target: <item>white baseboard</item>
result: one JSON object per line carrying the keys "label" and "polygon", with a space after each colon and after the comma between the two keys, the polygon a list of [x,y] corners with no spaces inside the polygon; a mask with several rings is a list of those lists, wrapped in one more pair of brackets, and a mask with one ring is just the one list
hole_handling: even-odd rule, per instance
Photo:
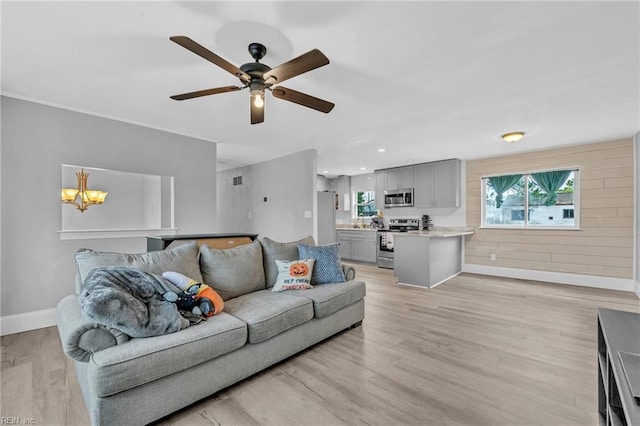
{"label": "white baseboard", "polygon": [[[478,274],[520,279],[572,285],[624,291],[633,292],[637,289],[635,281],[631,279],[625,279],[610,277],[555,272],[523,269],[470,264],[463,264],[462,268],[463,272]],[[638,295],[637,291],[634,292]]]}
{"label": "white baseboard", "polygon": [[47,309],[19,314],[0,317],[0,335],[2,336],[56,325],[55,314],[55,309]]}
{"label": "white baseboard", "polygon": [[634,287],[634,291],[637,297],[640,298],[640,282],[636,281],[635,280]]}

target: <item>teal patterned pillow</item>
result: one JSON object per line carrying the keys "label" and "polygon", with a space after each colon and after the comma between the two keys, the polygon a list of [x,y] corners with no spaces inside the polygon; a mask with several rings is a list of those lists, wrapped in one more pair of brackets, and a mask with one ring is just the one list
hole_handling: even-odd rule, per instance
{"label": "teal patterned pillow", "polygon": [[341,260],[338,251],[338,243],[320,246],[311,246],[300,243],[298,245],[299,257],[302,259],[315,259],[311,281],[311,285],[321,284],[345,282],[345,277],[342,269]]}

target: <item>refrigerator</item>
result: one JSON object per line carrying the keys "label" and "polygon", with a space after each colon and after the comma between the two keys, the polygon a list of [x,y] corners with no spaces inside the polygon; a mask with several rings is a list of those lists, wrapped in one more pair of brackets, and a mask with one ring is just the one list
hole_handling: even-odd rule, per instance
{"label": "refrigerator", "polygon": [[319,245],[323,245],[337,242],[336,223],[336,193],[333,191],[317,191],[317,239],[316,243]]}

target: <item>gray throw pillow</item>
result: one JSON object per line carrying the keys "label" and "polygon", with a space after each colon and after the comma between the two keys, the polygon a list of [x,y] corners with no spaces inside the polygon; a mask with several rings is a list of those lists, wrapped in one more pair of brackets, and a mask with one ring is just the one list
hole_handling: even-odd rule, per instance
{"label": "gray throw pillow", "polygon": [[315,263],[311,280],[311,285],[334,283],[341,283],[346,281],[341,264],[341,259],[338,252],[338,243],[336,243],[320,246],[310,246],[300,243],[298,246],[300,258],[311,259],[315,259]]}
{"label": "gray throw pillow", "polygon": [[200,265],[205,283],[212,287],[225,301],[238,296],[256,291],[265,289],[265,279],[261,245],[259,239],[249,244],[227,249],[213,249],[205,245],[200,246]]}
{"label": "gray throw pillow", "polygon": [[262,249],[266,284],[267,288],[273,287],[276,282],[278,274],[278,268],[275,261],[278,260],[284,260],[288,261],[301,259],[299,258],[298,244],[301,243],[308,245],[314,245],[315,243],[312,236],[308,236],[300,240],[292,242],[277,242],[264,236],[261,241],[262,245]]}
{"label": "gray throw pillow", "polygon": [[[82,248],[75,251],[74,256],[81,284],[85,279],[88,273],[94,268],[112,266],[124,266],[133,268],[141,271],[160,275],[167,271],[173,271],[181,273],[201,283],[202,277],[198,260],[198,245],[193,242],[175,248],[139,254],[131,254],[111,252],[101,252],[86,248]],[[81,289],[76,288],[77,292]]]}

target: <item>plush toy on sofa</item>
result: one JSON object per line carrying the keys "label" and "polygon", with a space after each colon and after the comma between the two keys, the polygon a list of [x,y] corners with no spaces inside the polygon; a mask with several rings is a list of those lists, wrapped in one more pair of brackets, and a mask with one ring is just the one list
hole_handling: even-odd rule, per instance
{"label": "plush toy on sofa", "polygon": [[202,314],[197,304],[195,295],[184,291],[177,293],[170,291],[163,295],[164,299],[170,302],[175,303],[179,311],[191,312],[196,315],[200,315]]}
{"label": "plush toy on sofa", "polygon": [[195,296],[196,304],[204,316],[212,316],[223,311],[224,305],[223,300],[218,293],[209,286],[203,283],[200,283],[178,272],[169,271],[162,274],[162,277],[169,281],[173,284],[187,293]]}

